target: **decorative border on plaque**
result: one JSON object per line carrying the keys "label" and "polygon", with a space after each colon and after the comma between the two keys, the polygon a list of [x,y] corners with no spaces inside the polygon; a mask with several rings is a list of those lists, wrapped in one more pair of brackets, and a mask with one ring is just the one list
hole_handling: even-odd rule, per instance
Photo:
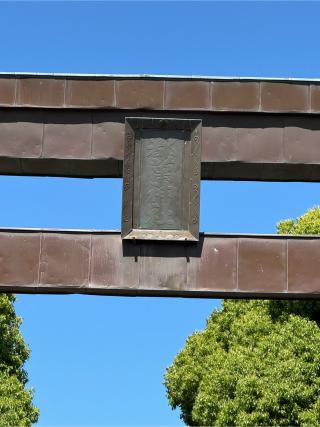
{"label": "decorative border on plaque", "polygon": [[126,120],[125,129],[125,144],[124,149],[123,172],[123,181],[122,204],[122,236],[128,235],[132,231],[133,221],[133,194],[134,172],[134,137],[135,135],[134,130]]}
{"label": "decorative border on plaque", "polygon": [[[123,239],[179,241],[198,241],[199,237],[200,182],[201,176],[201,120],[197,119],[146,118],[142,117],[127,117],[125,120],[125,136],[123,170],[122,220],[122,227],[121,234]],[[146,129],[158,130],[160,139],[162,130],[168,131],[174,131],[179,130],[186,131],[186,136],[183,160],[184,181],[182,189],[184,204],[186,212],[182,212],[185,219],[186,226],[179,230],[157,229],[148,230],[150,229],[137,228],[137,212],[139,212],[139,199],[135,193],[135,189],[139,188],[139,181],[141,178],[141,166],[140,166],[138,145],[136,142],[140,137],[141,131]]]}

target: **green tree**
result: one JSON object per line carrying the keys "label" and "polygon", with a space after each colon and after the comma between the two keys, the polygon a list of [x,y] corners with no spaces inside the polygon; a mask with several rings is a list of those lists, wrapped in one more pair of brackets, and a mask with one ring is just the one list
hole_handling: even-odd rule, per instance
{"label": "green tree", "polygon": [[[183,350],[179,352],[173,363],[166,371],[165,380],[169,402],[172,408],[180,407],[181,417],[187,425],[232,426],[274,425],[281,426],[320,426],[320,301],[310,301],[226,300],[222,303],[222,308],[213,312],[204,331],[195,333],[189,337]],[[280,234],[320,234],[320,207],[315,207],[296,220],[286,220],[279,223],[277,227]]]}
{"label": "green tree", "polygon": [[30,426],[38,420],[39,410],[32,404],[33,392],[25,387],[28,380],[26,372],[23,367],[25,362],[29,356],[29,350],[24,341],[19,329],[21,322],[21,318],[17,317],[14,308],[15,295],[0,294],[0,426]]}

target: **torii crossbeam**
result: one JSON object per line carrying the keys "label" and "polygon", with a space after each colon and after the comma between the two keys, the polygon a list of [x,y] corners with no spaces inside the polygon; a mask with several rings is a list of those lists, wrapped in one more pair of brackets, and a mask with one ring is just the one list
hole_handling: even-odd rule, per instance
{"label": "torii crossbeam", "polygon": [[[201,179],[295,181],[320,181],[320,87],[319,81],[234,78],[139,76],[105,76],[1,74],[0,81],[0,174],[79,177],[122,177],[125,117],[135,117],[202,120],[202,135]],[[320,239],[316,236],[265,236],[201,234],[198,242],[173,242],[123,241],[119,233],[106,231],[38,230],[0,229],[0,290],[6,292],[39,293],[88,293],[112,295],[129,295],[210,297],[320,298]]]}

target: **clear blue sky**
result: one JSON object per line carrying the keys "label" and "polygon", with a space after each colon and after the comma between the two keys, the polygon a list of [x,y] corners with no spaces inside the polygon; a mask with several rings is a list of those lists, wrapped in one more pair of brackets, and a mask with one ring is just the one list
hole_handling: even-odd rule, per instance
{"label": "clear blue sky", "polygon": [[[320,4],[313,2],[220,2],[165,2],[161,3],[149,2],[51,2],[0,2],[0,71],[64,72],[73,73],[139,73],[199,75],[311,77],[320,77],[319,26]],[[192,331],[205,327],[205,320],[220,302],[216,300],[131,298],[83,296],[37,296],[19,295],[16,306],[17,312],[24,318],[23,333],[32,350],[31,358],[27,365],[31,385],[35,387],[35,400],[41,411],[39,426],[181,425],[178,411],[173,412],[168,406],[162,381],[165,370]],[[96,180],[8,177],[0,177],[1,193],[0,226],[88,228],[120,228],[121,180]],[[300,215],[308,208],[320,203],[319,184],[202,182],[201,229],[207,231],[269,233],[275,231],[275,225],[280,219]]]}

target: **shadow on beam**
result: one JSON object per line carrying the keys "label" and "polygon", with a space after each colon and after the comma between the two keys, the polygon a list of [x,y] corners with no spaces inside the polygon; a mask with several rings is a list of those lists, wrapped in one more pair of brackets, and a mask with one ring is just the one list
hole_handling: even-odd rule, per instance
{"label": "shadow on beam", "polygon": [[[253,163],[234,161],[228,161],[224,162],[201,162],[201,179],[206,180],[260,181],[289,182],[320,182],[320,164],[299,164],[277,163]],[[30,159],[6,158],[0,157],[0,174],[5,175],[40,176],[87,178],[122,178],[122,170],[123,164],[122,160],[114,159],[85,160],[73,159]]]}

